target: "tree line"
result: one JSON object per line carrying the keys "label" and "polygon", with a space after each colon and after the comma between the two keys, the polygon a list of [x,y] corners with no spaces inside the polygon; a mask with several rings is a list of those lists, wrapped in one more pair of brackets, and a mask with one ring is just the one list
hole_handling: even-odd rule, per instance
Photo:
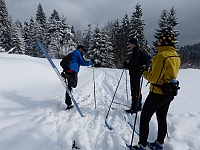
{"label": "tree line", "polygon": [[153,41],[153,47],[150,48],[149,44],[146,39],[144,31],[145,21],[142,17],[144,13],[140,4],[136,4],[136,5],[132,14],[129,18],[127,13],[122,20],[116,19],[113,21],[109,21],[104,27],[100,27],[97,23],[93,28],[91,24],[88,25],[88,29],[83,32],[82,34],[80,30],[75,30],[73,26],[69,25],[67,21],[65,16],[60,17],[59,13],[54,9],[49,18],[47,18],[41,4],[38,5],[35,18],[31,17],[30,21],[26,21],[22,24],[19,20],[13,22],[12,19],[8,14],[7,8],[4,0],[0,0],[0,47],[0,51],[18,54],[23,54],[35,57],[44,57],[40,51],[36,43],[37,41],[41,41],[48,52],[51,58],[55,58],[59,59],[70,52],[74,50],[79,44],[83,44],[88,50],[86,57],[95,59],[95,63],[97,67],[122,68],[124,60],[130,55],[131,51],[128,46],[129,39],[133,37],[137,38],[141,50],[147,50],[153,55],[157,52],[155,47],[162,30],[166,28],[172,28],[175,35],[176,43],[176,47],[178,47],[178,43],[179,31],[174,29],[179,22],[177,18],[175,9],[172,7],[169,11],[163,10],[158,21],[158,27],[155,31],[154,38],[155,36],[155,41]]}
{"label": "tree line", "polygon": [[200,43],[192,45],[187,45],[183,47],[181,47],[179,51],[178,51],[181,58],[181,63],[182,63],[181,67],[184,68],[189,68],[200,69]]}

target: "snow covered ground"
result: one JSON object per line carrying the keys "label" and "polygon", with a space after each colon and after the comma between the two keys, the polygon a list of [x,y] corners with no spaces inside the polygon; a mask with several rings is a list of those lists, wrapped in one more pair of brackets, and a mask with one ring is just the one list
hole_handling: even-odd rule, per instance
{"label": "snow covered ground", "polygon": [[[0,53],[0,144],[0,150],[68,150],[72,149],[72,143],[75,139],[76,146],[83,150],[128,150],[123,139],[130,143],[131,139],[132,131],[130,127],[124,120],[125,115],[132,124],[135,116],[128,115],[123,111],[128,107],[113,103],[112,108],[109,113],[107,122],[115,129],[111,131],[106,127],[104,123],[106,115],[121,74],[122,70],[116,69],[94,68],[96,101],[97,101],[97,107],[95,110],[94,91],[93,69],[89,67],[81,67],[78,84],[77,88],[73,90],[73,94],[85,117],[81,117],[75,108],[65,112],[64,97],[65,90],[58,78],[46,59],[12,54]],[[200,71],[191,69],[180,70],[178,78],[180,82],[181,89],[178,95],[171,104],[168,116],[168,131],[169,139],[166,137],[164,150],[200,150],[200,102],[199,83]],[[128,91],[128,101],[126,91],[126,75],[124,74],[120,83],[114,102],[130,105],[130,94]],[[155,116],[153,116],[150,125],[149,141],[154,141],[156,137],[156,133],[157,125]],[[148,93],[148,86],[145,87],[147,81],[144,81],[142,91],[144,101]],[[138,137],[135,133],[133,144],[138,143]],[[59,64],[60,60],[53,60],[60,71]],[[138,129],[140,113],[138,113],[136,128]],[[129,92],[129,79],[128,81],[128,90]]]}

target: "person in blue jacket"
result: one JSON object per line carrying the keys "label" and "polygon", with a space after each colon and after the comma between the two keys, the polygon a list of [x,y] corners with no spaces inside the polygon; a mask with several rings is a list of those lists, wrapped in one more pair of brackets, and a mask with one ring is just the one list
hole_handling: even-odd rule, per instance
{"label": "person in blue jacket", "polygon": [[[71,54],[70,62],[69,67],[70,68],[66,70],[65,73],[68,83],[68,87],[71,93],[72,89],[72,88],[76,88],[78,80],[78,79],[77,75],[80,69],[80,66],[88,66],[92,65],[94,61],[93,60],[87,61],[83,58],[84,51],[85,53],[86,51],[86,50],[83,45],[79,45],[76,50],[74,50]],[[71,100],[71,99],[68,93],[66,92],[65,102],[67,105],[66,111],[67,109],[71,109],[73,106]]]}

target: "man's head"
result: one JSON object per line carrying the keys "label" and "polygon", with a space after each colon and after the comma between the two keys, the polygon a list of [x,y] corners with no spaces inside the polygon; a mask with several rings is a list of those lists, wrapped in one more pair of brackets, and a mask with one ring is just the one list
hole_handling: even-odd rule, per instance
{"label": "man's head", "polygon": [[174,35],[172,31],[173,30],[162,30],[161,34],[158,41],[158,45],[163,46],[174,46]]}
{"label": "man's head", "polygon": [[131,38],[129,41],[130,46],[129,44],[130,48],[134,49],[133,48],[138,45],[138,42],[136,38]]}
{"label": "man's head", "polygon": [[83,45],[78,45],[77,49],[82,53],[87,51],[86,50]]}

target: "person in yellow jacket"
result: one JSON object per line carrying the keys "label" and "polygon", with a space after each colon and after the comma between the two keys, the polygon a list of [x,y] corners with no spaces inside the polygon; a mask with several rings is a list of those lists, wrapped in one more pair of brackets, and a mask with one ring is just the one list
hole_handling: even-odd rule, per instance
{"label": "person in yellow jacket", "polygon": [[[150,82],[150,91],[148,96],[147,97],[142,110],[140,118],[140,136],[138,144],[139,145],[133,146],[133,149],[137,150],[145,150],[147,145],[152,149],[159,150],[157,149],[162,150],[163,148],[164,141],[167,131],[167,123],[166,118],[170,103],[174,98],[174,96],[163,91],[162,88],[165,84],[166,83],[170,83],[171,79],[176,79],[180,66],[181,61],[178,55],[174,46],[174,36],[172,31],[167,30],[163,30],[161,35],[158,41],[158,45],[157,48],[158,52],[152,60],[151,67],[149,71],[144,71],[143,73],[143,77]],[[156,113],[156,114],[158,125],[157,139],[153,143],[147,142],[147,140],[149,132],[149,123],[154,113]]]}

